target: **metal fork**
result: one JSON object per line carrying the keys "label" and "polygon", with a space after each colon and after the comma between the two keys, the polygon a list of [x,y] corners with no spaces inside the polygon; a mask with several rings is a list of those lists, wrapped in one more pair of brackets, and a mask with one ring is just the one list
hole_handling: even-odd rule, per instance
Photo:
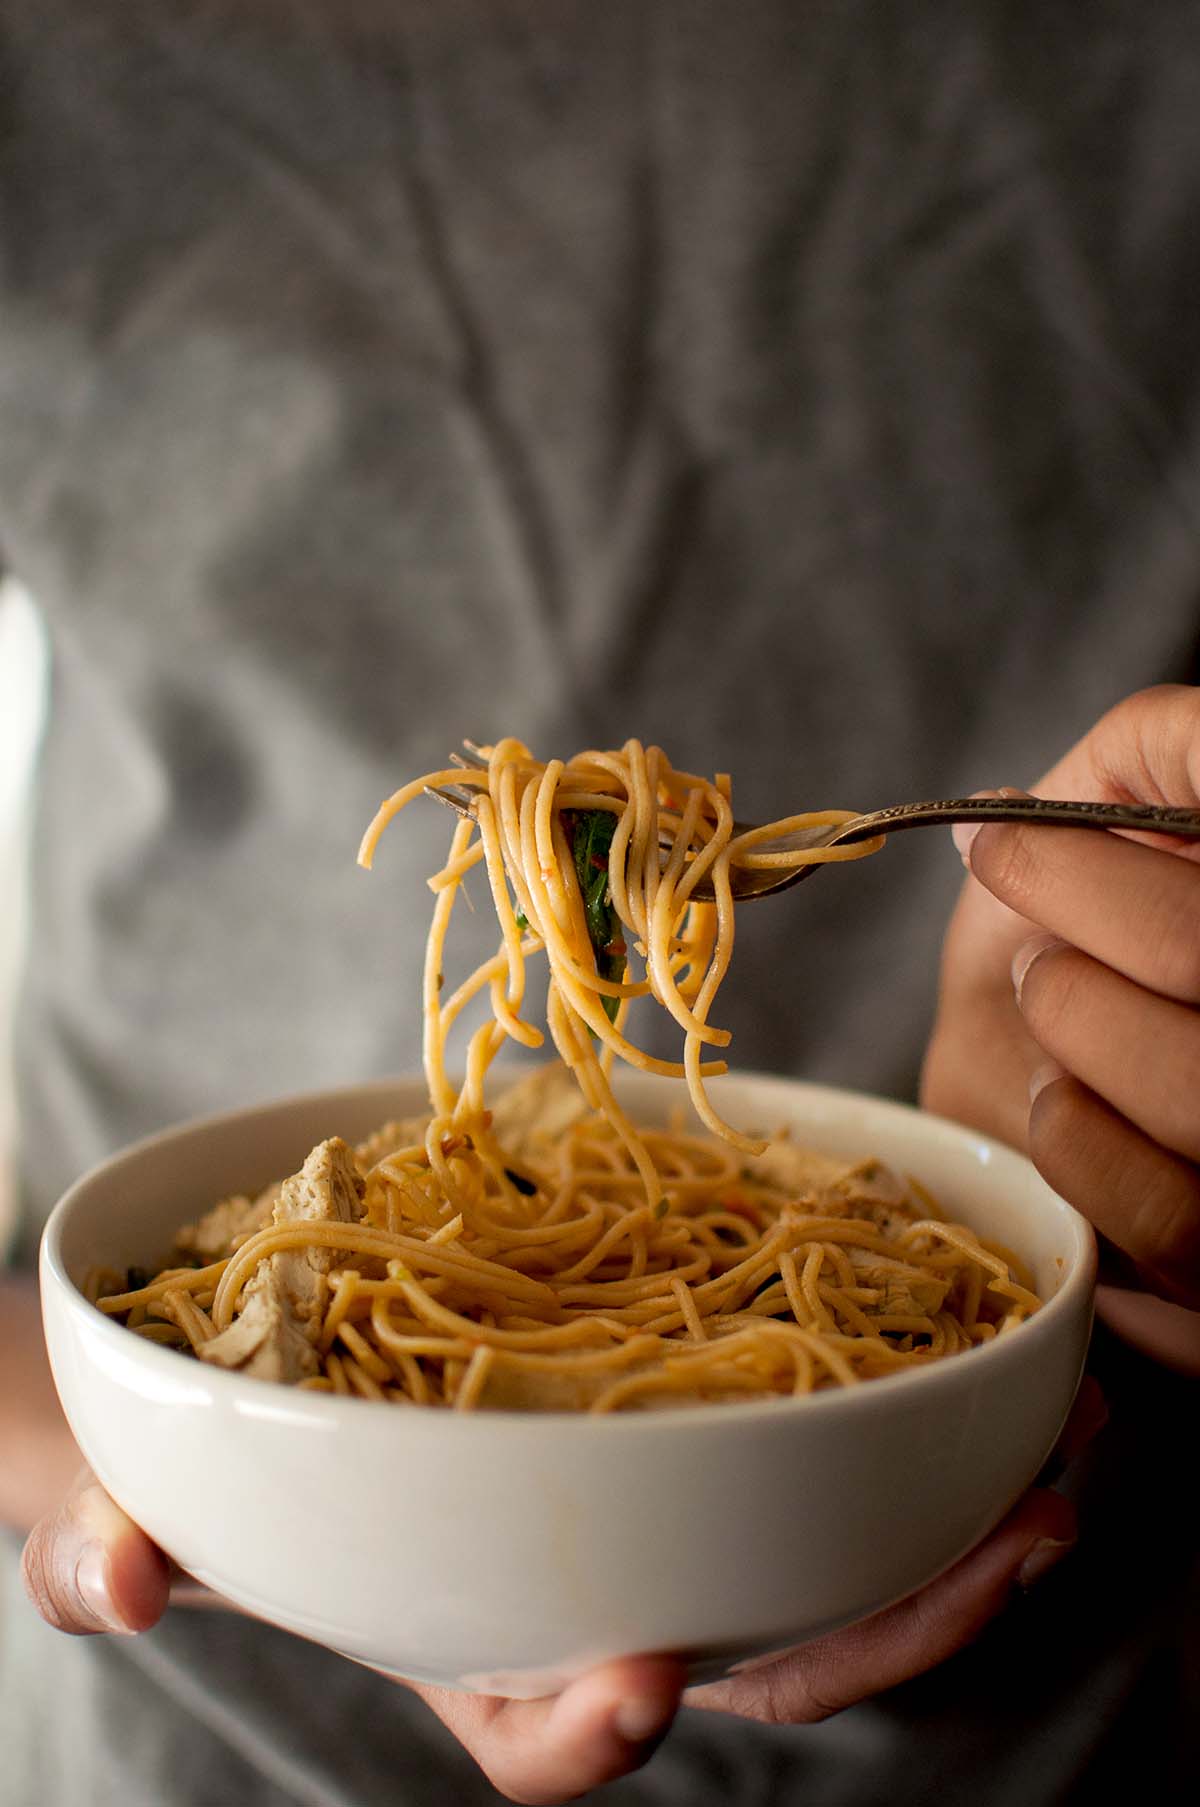
{"label": "metal fork", "polygon": [[[1200,811],[1175,807],[1000,796],[899,804],[860,815],[838,825],[807,829],[755,847],[757,853],[799,852],[857,842],[911,828],[943,826],[959,822],[1002,822],[1106,830],[1124,830],[1200,839]],[[751,867],[734,865],[730,876],[734,901],[749,901],[786,890],[831,862],[820,862],[794,866]],[[471,816],[475,792],[466,787],[427,787],[428,794],[461,815]],[[469,769],[480,769],[486,764],[468,743],[468,756],[452,756],[453,762]],[[707,879],[700,879],[692,894],[699,901],[712,901],[713,893]],[[735,833],[747,832],[754,824],[735,823]]]}

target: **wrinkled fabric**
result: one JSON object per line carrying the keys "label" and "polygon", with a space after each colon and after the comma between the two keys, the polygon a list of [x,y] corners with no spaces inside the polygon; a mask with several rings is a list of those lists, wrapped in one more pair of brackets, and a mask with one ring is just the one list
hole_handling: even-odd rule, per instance
{"label": "wrinkled fabric", "polygon": [[[1200,613],[1200,310],[1196,309],[1200,51],[1188,5],[748,0],[338,0],[5,0],[0,9],[0,557],[28,583],[49,620],[54,672],[34,849],[36,910],[18,1025],[24,1260],[61,1187],[125,1140],[188,1114],[416,1065],[418,968],[443,819],[418,809],[389,833],[370,878],[353,866],[357,840],[380,797],[458,742],[515,732],[542,754],[655,738],[684,766],[732,770],[743,817],[1029,783],[1114,700],[1145,682],[1193,675]],[[1178,1383],[1109,1352],[1115,1419],[1084,1488],[1093,1527],[1073,1561],[955,1664],[819,1729],[769,1729],[687,1715],[643,1775],[596,1793],[615,1807],[944,1801],[991,1807],[1092,1798],[1148,1748],[1180,1764],[1197,1671],[1186,1641],[1194,1544],[1173,1428],[1188,1402]],[[421,1707],[376,1677],[264,1626],[182,1613],[137,1642],[66,1642],[32,1619],[8,1563],[0,1648],[0,1801],[370,1807],[497,1798]],[[925,835],[739,919],[738,964],[719,1006],[739,1064],[910,1096],[935,997],[937,945],[962,872],[943,836]],[[464,967],[489,943],[485,910],[455,928]]]}

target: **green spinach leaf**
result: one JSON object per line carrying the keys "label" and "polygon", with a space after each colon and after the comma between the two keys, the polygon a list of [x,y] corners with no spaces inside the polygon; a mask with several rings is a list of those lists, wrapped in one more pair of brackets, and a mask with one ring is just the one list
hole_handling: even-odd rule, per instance
{"label": "green spinach leaf", "polygon": [[[584,906],[586,922],[599,976],[617,983],[623,978],[626,968],[626,946],[620,921],[613,907],[608,874],[609,853],[616,825],[616,816],[607,810],[564,812],[564,823],[571,841],[574,862]],[[601,1001],[610,1020],[615,1019],[620,999],[605,996]]]}

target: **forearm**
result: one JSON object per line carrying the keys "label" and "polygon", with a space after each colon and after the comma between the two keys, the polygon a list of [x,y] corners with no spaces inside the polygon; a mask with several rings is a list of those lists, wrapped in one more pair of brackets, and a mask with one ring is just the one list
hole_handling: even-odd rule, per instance
{"label": "forearm", "polygon": [[0,1522],[24,1532],[59,1503],[83,1460],[63,1416],[51,1376],[44,1343],[36,1282],[31,1274],[0,1274]]}

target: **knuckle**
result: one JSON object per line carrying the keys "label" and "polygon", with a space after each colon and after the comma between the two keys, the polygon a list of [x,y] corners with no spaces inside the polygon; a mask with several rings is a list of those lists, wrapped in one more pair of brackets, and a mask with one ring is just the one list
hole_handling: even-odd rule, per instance
{"label": "knuckle", "polygon": [[1191,686],[1162,683],[1144,687],[1127,695],[1111,707],[1090,732],[1088,740],[1095,743],[1104,769],[1104,755],[1133,763],[1134,771],[1113,773],[1122,789],[1128,788],[1128,780],[1153,785],[1156,747],[1163,735],[1200,725],[1200,694]]}
{"label": "knuckle", "polygon": [[733,1699],[734,1709],[740,1717],[769,1725],[793,1725],[816,1724],[840,1712],[846,1703],[835,1686],[835,1665],[823,1652],[819,1642],[800,1649],[789,1656],[745,1677]]}
{"label": "knuckle", "polygon": [[[1146,762],[1153,774],[1163,763],[1161,753],[1169,753],[1171,744],[1189,746],[1200,729],[1200,689],[1191,685],[1164,683],[1147,687],[1125,700],[1128,712],[1139,733],[1139,740],[1146,744]],[[1156,752],[1161,755],[1157,760],[1153,756]]]}
{"label": "knuckle", "polygon": [[1200,937],[1197,933],[1197,919],[1189,915],[1181,919],[1177,913],[1171,911],[1158,926],[1147,927],[1147,959],[1157,981],[1157,989],[1166,995],[1192,1004],[1200,1002]]}
{"label": "knuckle", "polygon": [[1119,799],[1185,802],[1183,796],[1171,794],[1182,780],[1195,793],[1200,787],[1194,749],[1200,744],[1200,687],[1166,683],[1143,688],[1120,701],[1103,717],[1085,740],[1093,770],[1105,793]]}
{"label": "knuckle", "polygon": [[790,1704],[790,1713],[780,1716],[778,1723],[789,1718],[793,1723],[816,1724],[833,1717],[844,1709],[847,1702],[832,1685],[833,1676],[826,1673],[828,1665],[818,1659],[813,1673],[806,1677],[803,1688],[797,1691]]}
{"label": "knuckle", "polygon": [[812,1699],[798,1658],[794,1667],[790,1665],[783,1669],[768,1671],[755,1704],[754,1716],[759,1722],[769,1724],[801,1723],[813,1721],[825,1715]]}

